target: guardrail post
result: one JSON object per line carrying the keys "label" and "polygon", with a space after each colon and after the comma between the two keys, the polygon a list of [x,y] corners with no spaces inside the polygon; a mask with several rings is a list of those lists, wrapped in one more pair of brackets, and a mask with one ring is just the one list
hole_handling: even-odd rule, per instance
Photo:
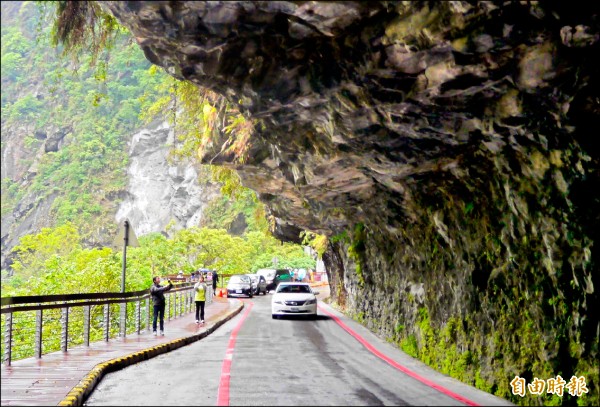
{"label": "guardrail post", "polygon": [[3,357],[3,363],[7,366],[11,366],[12,346],[13,322],[13,313],[6,314],[5,327],[5,351]]}
{"label": "guardrail post", "polygon": [[137,302],[136,300],[136,331],[138,335],[140,334],[141,326],[141,303],[139,299]]}
{"label": "guardrail post", "polygon": [[177,318],[178,304],[178,294],[176,291],[174,294],[174,308],[173,315],[174,313],[174,318]]}
{"label": "guardrail post", "polygon": [[146,301],[146,326],[148,331],[152,330],[151,329],[151,325],[150,302],[150,298],[147,298]]}
{"label": "guardrail post", "polygon": [[104,307],[104,337],[105,341],[109,342],[109,334],[110,330],[109,327],[110,323],[109,314],[110,313],[109,308],[109,304],[105,304]]}
{"label": "guardrail post", "polygon": [[180,315],[184,315],[186,312],[186,303],[187,301],[186,296],[186,292],[182,292],[181,295],[180,311]]}
{"label": "guardrail post", "polygon": [[170,314],[171,306],[171,295],[169,294],[170,295],[166,295],[166,316],[168,321],[170,321],[171,317],[171,312]]}
{"label": "guardrail post", "polygon": [[126,319],[127,309],[126,311],[127,303],[125,302],[120,304],[120,327],[119,332],[120,330],[119,336],[123,337],[123,339],[126,335]]}
{"label": "guardrail post", "polygon": [[69,308],[70,307],[66,306],[65,307],[61,309],[62,313],[61,323],[62,325],[61,344],[61,348],[63,352],[67,352],[68,342],[68,328],[69,312]]}
{"label": "guardrail post", "polygon": [[189,312],[189,291],[185,291],[187,292],[184,292],[185,303],[184,310],[185,313]]}
{"label": "guardrail post", "polygon": [[88,306],[84,306],[83,310],[84,312],[83,331],[84,341],[84,345],[89,347],[90,339],[90,325],[91,307],[89,304]]}
{"label": "guardrail post", "polygon": [[35,335],[35,345],[34,353],[36,358],[40,359],[42,356],[42,340],[43,310],[42,309],[36,311]]}

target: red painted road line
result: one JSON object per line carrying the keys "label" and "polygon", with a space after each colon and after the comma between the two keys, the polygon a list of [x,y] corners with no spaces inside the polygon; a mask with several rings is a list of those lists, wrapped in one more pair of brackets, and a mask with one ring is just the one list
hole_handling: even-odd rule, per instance
{"label": "red painted road line", "polygon": [[339,318],[323,308],[322,306],[318,305],[320,310],[328,315],[346,331],[375,355],[383,360],[395,368],[423,383],[441,392],[446,395],[470,406],[478,406],[480,405],[443,387],[421,376],[396,362],[376,349],[362,337],[351,329],[339,319]]}
{"label": "red painted road line", "polygon": [[253,302],[248,301],[245,305],[247,308],[236,326],[231,333],[229,341],[224,360],[223,361],[217,399],[217,406],[229,406],[230,373],[233,353],[238,332],[243,324],[253,305]]}

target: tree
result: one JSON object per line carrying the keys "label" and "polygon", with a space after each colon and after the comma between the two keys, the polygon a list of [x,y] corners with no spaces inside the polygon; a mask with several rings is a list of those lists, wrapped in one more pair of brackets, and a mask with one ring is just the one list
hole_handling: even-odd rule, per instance
{"label": "tree", "polygon": [[79,241],[79,235],[75,227],[72,224],[68,223],[56,228],[43,228],[40,233],[33,235],[29,235],[23,236],[20,240],[20,244],[14,247],[12,251],[16,256],[12,268],[17,273],[24,279],[38,275],[46,268],[47,263],[52,261],[55,256],[67,257],[74,252],[81,249]]}

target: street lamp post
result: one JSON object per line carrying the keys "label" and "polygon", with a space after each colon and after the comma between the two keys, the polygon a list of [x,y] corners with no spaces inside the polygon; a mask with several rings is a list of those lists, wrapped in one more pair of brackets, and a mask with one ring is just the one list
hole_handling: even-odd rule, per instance
{"label": "street lamp post", "polygon": [[129,237],[129,223],[126,219],[124,222],[124,238],[122,262],[122,272],[121,289],[121,293],[125,292],[126,267],[126,253]]}
{"label": "street lamp post", "polygon": [[[129,237],[129,223],[126,219],[124,222],[123,253],[122,260],[122,270],[121,289],[121,293],[125,293],[126,267],[126,254]],[[126,334],[126,321],[127,317],[126,302],[120,303],[120,329],[120,336],[125,338]]]}
{"label": "street lamp post", "polygon": [[[122,231],[119,231],[113,243],[113,246],[120,247],[122,243],[123,250],[122,263],[121,293],[125,294],[126,272],[126,256],[127,246],[140,247],[133,229],[130,225],[130,221],[126,220],[122,223],[124,227]],[[120,336],[125,337],[126,331],[126,302],[121,303],[120,328]]]}

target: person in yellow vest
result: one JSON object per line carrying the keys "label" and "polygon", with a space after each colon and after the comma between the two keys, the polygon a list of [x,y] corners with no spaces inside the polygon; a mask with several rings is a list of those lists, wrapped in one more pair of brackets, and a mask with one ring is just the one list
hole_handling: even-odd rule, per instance
{"label": "person in yellow vest", "polygon": [[205,283],[203,274],[200,274],[198,282],[194,285],[196,310],[195,316],[196,320],[195,319],[196,325],[200,323],[204,324],[204,310],[205,306],[207,285]]}

